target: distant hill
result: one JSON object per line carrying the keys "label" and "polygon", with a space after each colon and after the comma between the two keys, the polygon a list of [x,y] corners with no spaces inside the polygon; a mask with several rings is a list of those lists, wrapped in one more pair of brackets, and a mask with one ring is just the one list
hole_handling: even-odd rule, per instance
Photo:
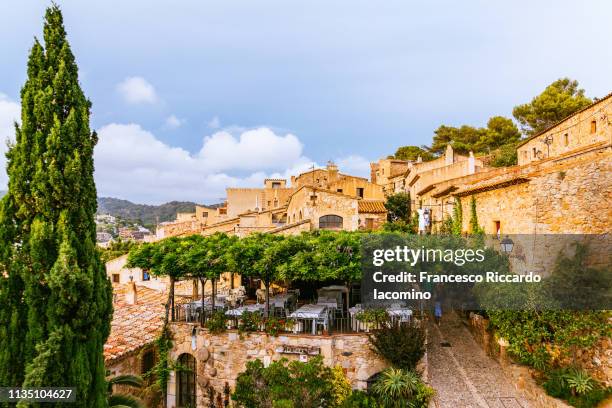
{"label": "distant hill", "polygon": [[154,225],[158,222],[171,221],[175,219],[178,212],[195,212],[195,207],[196,203],[174,201],[159,205],[136,204],[126,200],[108,197],[98,197],[98,214],[109,214],[127,220],[134,221],[138,221],[144,225]]}

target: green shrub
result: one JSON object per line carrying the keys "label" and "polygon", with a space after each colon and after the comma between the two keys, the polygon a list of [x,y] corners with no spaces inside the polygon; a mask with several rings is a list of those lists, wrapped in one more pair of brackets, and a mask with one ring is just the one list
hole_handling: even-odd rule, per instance
{"label": "green shrub", "polygon": [[598,406],[600,402],[604,400],[612,394],[612,388],[606,388],[602,386],[594,380],[586,373],[581,370],[566,368],[554,370],[547,373],[547,380],[542,384],[547,394],[553,397],[565,400],[573,406],[579,408],[594,408]]}
{"label": "green shrub", "polygon": [[351,394],[343,403],[340,407],[343,408],[383,408],[383,406],[377,401],[376,397],[365,392],[358,390],[354,390]]}
{"label": "green shrub", "polygon": [[275,317],[270,317],[265,320],[264,329],[266,333],[272,336],[276,336],[284,330],[286,325],[286,320]]}
{"label": "green shrub", "polygon": [[415,370],[417,364],[424,354],[425,350],[425,332],[423,328],[415,325],[389,325],[377,330],[370,335],[370,342],[375,352],[386,360],[395,367],[407,370]]}
{"label": "green shrub", "polygon": [[240,318],[240,321],[238,325],[238,329],[240,333],[247,332],[254,332],[259,330],[262,322],[262,317],[258,314],[260,313],[244,311]]}
{"label": "green shrub", "polygon": [[435,391],[422,382],[417,372],[393,368],[389,368],[384,371],[376,382],[373,387],[373,393],[377,398],[380,404],[386,408],[424,408],[428,407],[429,401]]}
{"label": "green shrub", "polygon": [[378,326],[381,326],[389,320],[389,316],[386,310],[381,308],[374,308],[370,309],[367,309],[360,312],[356,315],[356,319],[361,322],[370,324],[374,324]]}
{"label": "green shrub", "polygon": [[260,360],[248,361],[246,371],[238,375],[236,382],[236,387],[232,397],[236,407],[250,408],[271,407],[279,408],[298,407],[318,407],[325,408],[333,406],[333,379],[332,370],[324,365],[322,357],[317,356],[305,363],[297,361],[290,362],[286,359],[273,362],[266,368]]}
{"label": "green shrub", "polygon": [[226,324],[227,318],[223,310],[218,310],[213,313],[208,319],[205,324],[205,326],[211,333],[215,334],[224,332],[226,329]]}

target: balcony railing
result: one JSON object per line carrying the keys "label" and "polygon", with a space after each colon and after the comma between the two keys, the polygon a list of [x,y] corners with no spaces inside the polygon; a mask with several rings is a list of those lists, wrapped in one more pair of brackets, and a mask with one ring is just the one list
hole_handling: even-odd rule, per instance
{"label": "balcony railing", "polygon": [[210,309],[204,309],[198,308],[194,309],[186,308],[182,305],[175,306],[174,321],[180,322],[194,323],[207,328],[207,323],[213,318],[218,325],[219,316],[222,311],[226,329],[235,329],[240,331],[259,332],[267,332],[271,334],[297,334],[320,335],[361,333],[367,333],[380,328],[384,325],[395,324],[408,324],[410,321],[393,321],[374,323],[364,322],[348,314],[337,311],[329,316],[326,320],[317,320],[294,318],[288,318],[282,310],[270,308],[270,317],[266,318],[260,315],[254,320],[251,314],[249,321],[245,322],[241,316],[225,316],[225,309],[219,307],[216,312]]}

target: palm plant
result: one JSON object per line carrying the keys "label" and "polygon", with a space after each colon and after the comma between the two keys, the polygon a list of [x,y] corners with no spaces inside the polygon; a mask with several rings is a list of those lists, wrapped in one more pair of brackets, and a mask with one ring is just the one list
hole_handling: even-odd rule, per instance
{"label": "palm plant", "polygon": [[121,393],[113,393],[113,385],[124,385],[136,388],[142,388],[143,384],[143,380],[142,377],[134,375],[119,375],[107,379],[107,400],[110,408],[147,408],[141,399],[129,394]]}
{"label": "palm plant", "polygon": [[592,390],[595,384],[594,380],[583,370],[573,369],[568,372],[564,377],[566,383],[569,387],[573,395],[582,395],[587,393]]}
{"label": "palm plant", "polygon": [[389,368],[382,372],[381,376],[374,385],[373,390],[386,407],[401,407],[410,406],[410,400],[418,390],[421,381],[419,377],[415,372],[396,368]]}

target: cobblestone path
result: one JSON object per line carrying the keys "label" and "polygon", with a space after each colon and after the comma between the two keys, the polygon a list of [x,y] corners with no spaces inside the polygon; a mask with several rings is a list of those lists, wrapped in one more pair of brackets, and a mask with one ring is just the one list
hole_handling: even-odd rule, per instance
{"label": "cobblestone path", "polygon": [[456,314],[452,313],[446,313],[439,327],[432,322],[428,324],[429,337],[428,350],[428,379],[430,384],[436,391],[433,407],[438,408],[531,408],[530,404],[518,394],[514,387],[504,375],[498,363],[486,355]]}

